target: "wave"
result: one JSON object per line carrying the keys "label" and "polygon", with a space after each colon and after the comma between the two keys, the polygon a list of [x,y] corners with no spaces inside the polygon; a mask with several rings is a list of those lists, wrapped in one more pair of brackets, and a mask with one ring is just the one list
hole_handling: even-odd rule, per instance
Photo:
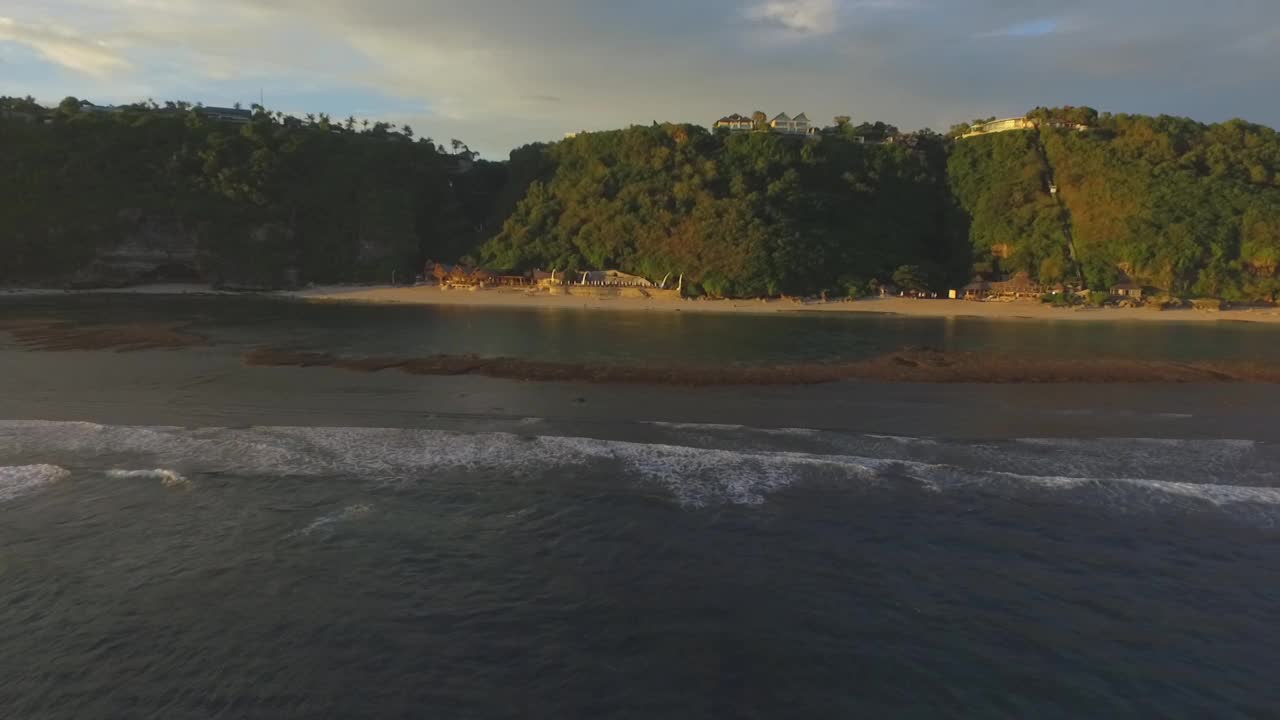
{"label": "wave", "polygon": [[188,478],[174,471],[163,469],[141,470],[127,470],[113,469],[106,473],[109,478],[116,479],[142,479],[159,480],[164,486],[169,487],[191,488],[193,484]]}
{"label": "wave", "polygon": [[373,506],[366,504],[355,504],[344,508],[338,511],[321,516],[305,527],[290,535],[295,536],[309,536],[321,532],[333,532],[335,525],[363,517],[373,512]]}
{"label": "wave", "polygon": [[[149,465],[270,478],[341,476],[371,484],[403,487],[429,483],[440,473],[488,473],[537,480],[552,472],[584,470],[601,480],[662,487],[682,506],[758,505],[783,490],[801,483],[833,483],[848,488],[916,487],[932,492],[954,493],[973,490],[1018,497],[1044,493],[1119,510],[1241,508],[1267,508],[1267,523],[1280,523],[1280,484],[1274,447],[1248,441],[1216,440],[1024,440],[981,443],[815,431],[774,436],[738,426],[697,426],[707,433],[690,433],[681,425],[657,425],[672,432],[667,442],[647,443],[551,435],[532,436],[498,432],[461,433],[441,430],[345,428],[203,428],[103,426],[94,424],[0,421],[0,464],[15,456],[71,454],[91,465],[97,456],[131,454]],[[122,470],[119,477],[169,478],[169,470]],[[318,528],[346,516],[318,520]]]}
{"label": "wave", "polygon": [[738,424],[690,423],[653,421],[643,421],[642,424],[669,430],[682,431],[721,432],[747,432],[779,436],[811,436],[819,434],[821,430],[809,428],[756,428]]}
{"label": "wave", "polygon": [[70,470],[56,465],[39,464],[35,465],[0,466],[0,502],[10,501],[37,491],[42,487],[66,479],[70,474]]}
{"label": "wave", "polygon": [[644,421],[643,424],[674,430],[720,431],[736,431],[748,429],[745,425],[733,424],[692,423],[653,421]]}

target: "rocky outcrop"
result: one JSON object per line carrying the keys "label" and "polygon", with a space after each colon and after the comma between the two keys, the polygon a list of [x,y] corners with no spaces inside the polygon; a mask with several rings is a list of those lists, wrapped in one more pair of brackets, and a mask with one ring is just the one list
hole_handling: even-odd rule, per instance
{"label": "rocky outcrop", "polygon": [[117,287],[149,282],[197,282],[205,279],[200,263],[199,232],[174,216],[147,214],[135,208],[118,213],[118,240],[100,245],[89,263],[72,271],[68,284],[74,287]]}
{"label": "rocky outcrop", "polygon": [[60,284],[76,288],[122,287],[141,284],[170,282],[201,283],[232,289],[257,290],[296,286],[300,280],[298,269],[288,256],[294,241],[294,234],[285,224],[265,223],[243,228],[213,230],[208,223],[190,221],[176,215],[148,213],[135,208],[118,212],[115,239],[101,242],[88,262],[69,270]]}

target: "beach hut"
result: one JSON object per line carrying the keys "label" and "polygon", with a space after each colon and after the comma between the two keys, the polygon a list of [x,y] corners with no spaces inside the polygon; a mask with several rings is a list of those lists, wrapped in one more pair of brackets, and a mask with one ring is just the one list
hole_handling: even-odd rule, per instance
{"label": "beach hut", "polygon": [[1043,288],[1030,277],[1029,273],[1020,272],[1005,281],[990,283],[990,290],[993,294],[1004,297],[1011,297],[1018,298],[1023,297],[1038,296],[1043,294]]}
{"label": "beach hut", "polygon": [[1157,293],[1156,289],[1133,282],[1124,282],[1116,285],[1111,288],[1111,295],[1136,300],[1142,300],[1146,297]]}
{"label": "beach hut", "polygon": [[959,293],[964,300],[982,300],[989,296],[991,291],[991,283],[982,280],[978,280],[963,287]]}

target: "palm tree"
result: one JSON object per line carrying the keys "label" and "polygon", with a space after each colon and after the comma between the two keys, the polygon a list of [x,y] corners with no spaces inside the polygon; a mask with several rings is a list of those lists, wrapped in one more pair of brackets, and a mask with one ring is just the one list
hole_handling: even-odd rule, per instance
{"label": "palm tree", "polygon": [[361,125],[363,129],[367,131],[369,127],[370,123],[370,121],[366,118],[361,121]]}
{"label": "palm tree", "polygon": [[406,124],[402,126],[402,133],[408,138],[412,139],[414,135],[414,132],[410,125]]}
{"label": "palm tree", "polygon": [[348,131],[354,131],[357,122],[353,115],[347,118],[345,122],[345,126]]}

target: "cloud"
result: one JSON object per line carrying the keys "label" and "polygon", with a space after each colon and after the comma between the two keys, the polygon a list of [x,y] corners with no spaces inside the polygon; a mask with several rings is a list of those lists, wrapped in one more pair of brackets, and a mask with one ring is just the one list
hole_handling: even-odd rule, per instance
{"label": "cloud", "polygon": [[141,87],[158,99],[179,98],[217,104],[255,101],[261,88],[269,105],[410,123],[422,135],[460,138],[492,158],[528,141],[559,138],[567,131],[602,129],[667,120],[706,123],[731,112],[807,112],[815,121],[849,113],[857,121],[883,119],[905,128],[944,127],[966,118],[1017,114],[1037,105],[1091,105],[1104,110],[1182,114],[1209,121],[1237,116],[1280,125],[1280,96],[1256,91],[1274,84],[1272,68],[1280,64],[1280,4],[1272,0],[1235,0],[1229,13],[1197,0],[795,0],[649,0],[639,3],[569,0],[219,0],[3,0],[7,22],[0,26],[0,41],[19,42],[54,66],[93,76],[92,84],[67,73],[34,74],[28,62],[6,65],[6,83],[18,87],[49,86],[37,97],[55,100],[64,95],[127,99]]}
{"label": "cloud", "polygon": [[836,31],[838,23],[838,10],[835,0],[770,0],[747,9],[747,18],[777,25],[792,31],[805,34],[826,34]]}
{"label": "cloud", "polygon": [[1018,23],[998,30],[980,35],[980,37],[1001,37],[1030,38],[1041,37],[1053,34],[1061,29],[1059,20],[1055,18],[1043,18]]}
{"label": "cloud", "polygon": [[52,63],[91,76],[102,77],[130,68],[130,63],[104,43],[86,39],[73,29],[64,27],[22,24],[10,18],[0,16],[0,41],[15,42],[30,47]]}

